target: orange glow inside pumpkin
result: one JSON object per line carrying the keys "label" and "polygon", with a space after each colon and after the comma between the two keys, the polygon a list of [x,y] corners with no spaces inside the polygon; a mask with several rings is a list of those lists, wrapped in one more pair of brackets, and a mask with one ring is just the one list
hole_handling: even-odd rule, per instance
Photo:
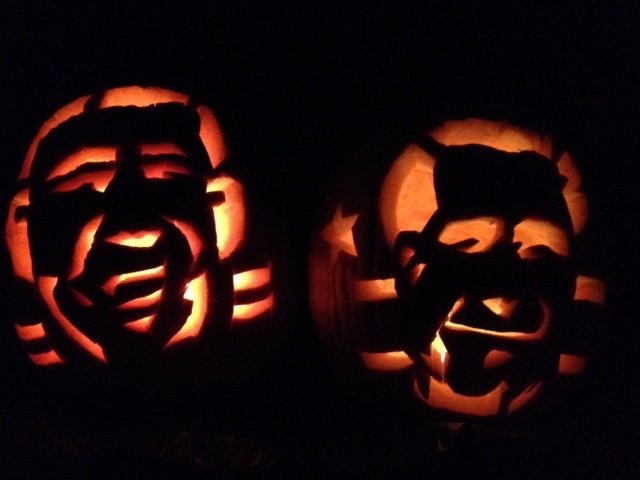
{"label": "orange glow inside pumpkin", "polygon": [[332,221],[325,227],[321,233],[321,237],[327,241],[331,246],[331,263],[335,262],[338,256],[341,251],[353,256],[357,255],[353,239],[352,229],[358,215],[344,216],[340,204],[334,214]]}
{"label": "orange glow inside pumpkin", "polygon": [[[379,208],[381,220],[387,244],[392,245],[400,231],[420,231],[431,217],[437,208],[433,177],[434,158],[416,144],[410,144],[394,162],[386,176],[380,193]],[[503,122],[495,122],[477,119],[447,121],[441,126],[429,132],[430,136],[445,146],[476,144],[484,145],[507,152],[533,151],[547,158],[552,158],[553,146],[550,138]],[[562,152],[556,165],[560,174],[567,178],[562,192],[571,218],[574,233],[579,233],[586,222],[588,214],[586,198],[580,190],[581,180],[572,158],[567,152]],[[560,244],[557,251],[561,251],[565,248]]]}
{"label": "orange glow inside pumpkin", "polygon": [[137,320],[130,322],[124,324],[124,327],[132,331],[140,333],[148,332],[150,330],[154,316],[148,316]]}
{"label": "orange glow inside pumpkin", "polygon": [[[62,311],[53,293],[59,278],[52,276],[34,277],[29,244],[27,215],[22,216],[20,210],[29,207],[29,190],[25,189],[14,195],[5,229],[14,272],[17,277],[35,284],[53,318],[71,339],[96,359],[106,363],[105,354],[99,342],[82,332]],[[28,179],[39,143],[55,128],[73,117],[84,115],[88,99],[97,100],[89,107],[100,109],[125,106],[145,107],[165,103],[192,104],[188,96],[162,88],[133,86],[112,89],[95,96],[85,96],[58,110],[41,128],[31,144],[20,174],[20,179]],[[118,146],[82,146],[53,167],[46,180],[50,193],[66,193],[86,187],[104,193],[118,170]],[[206,192],[222,192],[210,207],[214,218],[219,260],[234,263],[233,254],[239,250],[244,241],[246,216],[242,183],[217,171],[217,177],[208,181]],[[271,265],[236,273],[233,277],[234,292],[242,294],[242,303],[235,302],[232,321],[243,322],[252,320],[273,309],[274,296],[267,288],[271,281]],[[135,145],[141,158],[138,171],[147,179],[171,178],[175,174],[193,174],[190,170],[171,156],[187,156],[185,150],[173,142],[148,142]],[[186,283],[183,299],[191,302],[191,311],[179,331],[164,344],[165,348],[187,338],[198,336],[208,315],[209,297],[215,287],[205,273]],[[200,119],[199,136],[214,169],[220,166],[226,155],[224,139],[218,122],[211,109],[198,105],[195,109]],[[97,232],[104,220],[104,215],[97,215],[82,226],[73,251],[69,269],[65,276],[67,281],[79,280],[95,241]],[[164,278],[168,266],[160,265],[152,268],[112,275],[98,287],[107,295],[115,298],[118,287],[131,286]],[[163,233],[160,229],[144,229],[120,232],[99,241],[135,249],[148,249],[155,246]],[[200,235],[190,223],[177,219],[162,217],[180,231],[186,239],[195,262],[199,261],[206,247]],[[117,307],[121,311],[152,308],[163,300],[163,287],[150,293],[146,290],[142,296],[122,301]],[[124,322],[121,326],[133,332],[152,335],[156,313]],[[43,324],[16,325],[16,330],[23,343],[47,337]],[[63,358],[54,350],[45,353],[29,355],[39,366],[63,362]],[[93,307],[93,302],[75,287],[68,290],[80,307]]]}
{"label": "orange glow inside pumpkin", "polygon": [[246,304],[235,304],[233,310],[232,320],[242,322],[251,320],[258,316],[263,314],[272,308],[274,304],[274,298],[273,294],[269,294],[267,298]]}
{"label": "orange glow inside pumpkin", "polygon": [[121,87],[108,90],[103,96],[100,103],[100,108],[107,108],[115,106],[131,106],[144,107],[161,103],[167,103],[174,102],[183,104],[187,104],[189,99],[187,95],[165,89],[154,87],[126,86],[128,87]]}
{"label": "orange glow inside pumpkin", "polygon": [[482,252],[487,250],[503,236],[504,232],[504,221],[498,218],[490,217],[480,217],[478,218],[466,219],[449,222],[443,229],[438,238],[443,243],[449,245],[460,244],[468,239],[472,239],[476,242],[470,245],[461,247],[465,252],[469,253]]}
{"label": "orange glow inside pumpkin", "polygon": [[603,306],[605,298],[605,285],[601,280],[583,275],[578,275],[576,282],[576,288],[574,296],[574,300],[591,302]]}
{"label": "orange glow inside pumpkin", "polygon": [[189,245],[190,250],[194,258],[198,258],[201,254],[204,249],[204,246],[198,234],[197,234],[192,226],[185,222],[164,217],[176,226],[183,234],[187,240]]}
{"label": "orange glow inside pumpkin", "polygon": [[67,175],[77,169],[77,168],[86,164],[95,164],[102,163],[111,165],[115,164],[116,156],[116,147],[84,147],[69,155],[54,167],[47,177],[48,180]]}
{"label": "orange glow inside pumpkin", "polygon": [[37,354],[29,354],[29,357],[32,362],[37,365],[42,366],[58,364],[63,364],[64,361],[58,354],[54,349],[49,351]]}
{"label": "orange glow inside pumpkin", "polygon": [[135,272],[131,272],[115,275],[110,278],[102,285],[102,289],[108,294],[114,296],[116,287],[126,285],[129,283],[134,281],[149,280],[163,277],[165,268],[163,265],[157,267]]}
{"label": "orange glow inside pumpkin", "polygon": [[531,249],[537,246],[545,246],[558,255],[564,257],[568,257],[569,253],[569,242],[565,233],[558,227],[550,222],[538,219],[531,218],[527,218],[514,227],[514,235],[513,242],[522,244],[518,251],[521,257],[526,258],[532,254]]}
{"label": "orange glow inside pumpkin", "polygon": [[371,352],[360,352],[360,355],[367,368],[379,371],[391,371],[400,370],[412,366],[413,362],[404,351],[392,351],[388,352],[375,353]]}
{"label": "orange glow inside pumpkin", "polygon": [[152,156],[172,154],[177,155],[186,155],[186,152],[181,148],[175,144],[171,142],[161,142],[159,143],[143,143],[140,147],[140,152],[142,156]]}
{"label": "orange glow inside pumpkin", "polygon": [[516,299],[512,300],[504,297],[494,297],[490,298],[485,298],[480,302],[487,307],[490,311],[499,316],[508,318],[513,312],[515,308],[520,301]]}
{"label": "orange glow inside pumpkin", "polygon": [[454,310],[461,308],[461,305],[464,300],[458,300],[448,315],[447,326],[451,331],[465,332],[469,332],[489,335],[495,338],[503,338],[518,342],[537,342],[546,337],[550,324],[551,315],[547,304],[543,300],[539,298],[539,303],[543,310],[542,317],[542,322],[536,331],[532,332],[508,331],[497,331],[456,323],[452,319]]}
{"label": "orange glow inside pumpkin", "polygon": [[30,341],[39,339],[47,337],[42,322],[34,325],[20,325],[16,324],[14,325],[16,329],[19,338],[24,341]]}
{"label": "orange glow inside pumpkin", "polygon": [[80,345],[95,358],[106,363],[106,358],[102,349],[98,344],[85,335],[77,328],[70,321],[60,310],[54,296],[53,291],[57,283],[57,278],[53,277],[47,277],[43,276],[38,278],[37,283],[38,289],[49,310],[65,331],[69,337],[73,339],[76,343]]}
{"label": "orange glow inside pumpkin", "polygon": [[505,364],[511,361],[515,357],[511,352],[500,350],[494,349],[489,352],[484,359],[483,364],[483,368],[487,369],[491,369],[496,368]]}
{"label": "orange glow inside pumpkin", "polygon": [[207,192],[212,192],[219,191],[224,193],[225,201],[218,205],[212,207],[216,224],[217,240],[220,259],[228,258],[233,252],[239,248],[244,237],[245,223],[245,219],[244,198],[242,185],[233,178],[225,176],[220,176],[210,181],[207,186]]}
{"label": "orange glow inside pumpkin", "polygon": [[76,100],[58,110],[52,117],[45,122],[30,145],[20,173],[20,179],[28,178],[36,151],[40,141],[59,125],[74,116],[81,114],[87,101],[92,96],[88,95]]}
{"label": "orange glow inside pumpkin", "polygon": [[561,354],[559,360],[558,369],[558,373],[566,375],[576,375],[581,373],[584,369],[588,360],[584,356],[567,354]]}
{"label": "orange glow inside pumpkin", "polygon": [[[431,378],[429,385],[429,396],[428,400],[424,398],[418,386],[414,383],[414,390],[417,396],[427,402],[433,409],[440,410],[454,411],[461,414],[479,417],[483,417],[495,415],[499,413],[503,396],[509,389],[508,385],[503,381],[492,391],[484,395],[476,396],[471,397],[454,392],[446,382],[441,382]],[[542,386],[542,382],[536,382],[511,401],[508,408],[508,413],[512,413],[528,403],[532,398],[536,396]]]}
{"label": "orange glow inside pumpkin", "polygon": [[251,300],[242,303],[234,302],[232,318],[232,322],[245,322],[250,321],[264,314],[272,309],[274,305],[274,298],[273,293],[269,292],[265,293],[259,293],[267,286],[271,283],[271,266],[239,272],[234,274],[233,279],[234,292],[237,294],[254,292],[256,295],[251,297]]}
{"label": "orange glow inside pumpkin", "polygon": [[234,290],[237,291],[260,287],[267,284],[271,281],[271,270],[269,267],[265,267],[246,271],[234,274],[233,279]]}
{"label": "orange glow inside pumpkin", "polygon": [[[573,233],[579,235],[588,219],[586,196],[580,191],[581,178],[571,156],[565,151],[556,156],[551,138],[507,123],[475,119],[448,121],[428,134],[444,146],[477,144],[512,153],[527,151],[536,152],[555,164],[559,175],[565,177],[562,192],[569,214]],[[396,238],[400,232],[421,232],[438,208],[434,185],[435,157],[413,142],[395,159],[383,181],[378,202],[378,213],[387,247],[397,247]],[[544,248],[564,258],[570,255],[569,236],[560,226],[541,218],[525,218],[515,225],[507,225],[503,219],[492,217],[476,217],[450,221],[441,232],[437,240],[444,244],[457,247],[466,253],[487,252],[498,240],[513,243],[520,258],[525,260],[537,258]],[[429,354],[420,354],[429,368],[430,395],[428,399],[423,397],[416,383],[416,394],[433,408],[477,416],[487,416],[513,412],[521,408],[540,392],[544,381],[535,380],[505,405],[503,396],[515,394],[504,380],[492,391],[484,395],[467,396],[454,392],[445,379],[449,353],[438,333],[429,348]],[[454,306],[445,321],[449,330],[463,334],[486,335],[512,342],[540,342],[547,336],[551,315],[548,305],[541,298],[542,322],[534,332],[486,330],[452,322],[455,310],[463,307],[464,296]],[[340,251],[357,258],[358,254],[353,238],[352,229],[358,213],[345,218],[339,203],[333,218],[320,232],[320,238],[330,245],[326,260],[333,266]],[[359,302],[377,302],[397,298],[393,278],[355,279],[350,280],[349,289],[352,298]],[[413,365],[414,360],[402,351],[374,352],[359,351],[360,357],[366,369],[377,371],[397,371]],[[578,274],[574,299],[600,305],[604,304],[604,284],[596,279]],[[520,300],[496,296],[481,299],[481,303],[493,314],[509,322]],[[558,374],[580,374],[586,363],[586,356],[558,352]],[[497,369],[513,361],[514,353],[505,350],[493,349],[488,351],[482,363],[482,369]],[[396,253],[401,266],[405,267],[416,251],[408,245],[402,244]],[[419,277],[426,264],[418,262],[411,271],[414,281]]]}
{"label": "orange glow inside pumpkin", "polygon": [[395,288],[395,281],[392,277],[388,279],[360,280],[353,282],[355,298],[359,301],[369,301],[389,299],[398,297]]}
{"label": "orange glow inside pumpkin", "polygon": [[200,137],[208,154],[212,166],[216,168],[221,164],[224,159],[226,154],[226,150],[222,133],[217,120],[213,113],[208,107],[202,106],[196,108],[200,116],[201,123],[200,130]]}
{"label": "orange glow inside pumpkin", "polygon": [[182,340],[189,337],[196,337],[200,332],[205,320],[207,308],[206,301],[208,297],[208,288],[206,279],[204,274],[188,283],[184,296],[184,298],[193,302],[192,310],[182,328],[166,343],[165,348]]}
{"label": "orange glow inside pumpkin", "polygon": [[507,152],[534,151],[550,159],[553,151],[553,145],[550,137],[519,127],[503,121],[499,122],[475,118],[460,120],[449,120],[428,133],[439,143],[449,146],[473,144],[486,145]]}
{"label": "orange glow inside pumpkin", "polygon": [[32,261],[28,237],[28,224],[26,218],[16,218],[17,210],[21,208],[26,208],[29,204],[29,189],[24,189],[14,196],[9,207],[8,220],[5,227],[5,235],[8,247],[11,253],[11,258],[13,270],[17,277],[32,283],[35,282],[32,269]]}
{"label": "orange glow inside pumpkin", "polygon": [[124,302],[118,306],[118,309],[121,310],[133,309],[150,307],[158,303],[162,296],[162,290],[160,289],[156,291],[142,297],[139,297],[129,301]]}
{"label": "orange glow inside pumpkin", "polygon": [[396,160],[385,178],[380,194],[379,207],[381,220],[386,241],[392,246],[398,234],[403,230],[416,231],[421,231],[427,221],[437,209],[435,190],[433,184],[433,168],[436,160],[416,144],[410,144]]}
{"label": "orange glow inside pumpkin", "polygon": [[96,232],[102,221],[105,215],[99,215],[91,220],[85,225],[80,234],[74,252],[70,270],[68,277],[71,279],[81,274],[84,267],[84,263],[89,251],[93,244]]}
{"label": "orange glow inside pumpkin", "polygon": [[132,247],[145,248],[153,246],[161,235],[161,231],[159,229],[150,231],[146,230],[132,233],[128,232],[123,232],[109,237],[104,240],[107,243]]}

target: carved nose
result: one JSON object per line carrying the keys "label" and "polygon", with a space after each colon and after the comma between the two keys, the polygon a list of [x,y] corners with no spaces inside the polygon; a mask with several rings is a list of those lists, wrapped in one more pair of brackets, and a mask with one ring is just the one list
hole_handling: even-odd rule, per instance
{"label": "carved nose", "polygon": [[148,248],[154,246],[161,234],[161,229],[154,229],[152,230],[141,230],[133,232],[120,232],[114,235],[112,235],[104,239],[104,242],[122,246],[141,248]]}
{"label": "carved nose", "polygon": [[520,301],[517,299],[509,299],[505,297],[499,296],[497,297],[486,298],[481,301],[492,313],[505,319],[509,319]]}

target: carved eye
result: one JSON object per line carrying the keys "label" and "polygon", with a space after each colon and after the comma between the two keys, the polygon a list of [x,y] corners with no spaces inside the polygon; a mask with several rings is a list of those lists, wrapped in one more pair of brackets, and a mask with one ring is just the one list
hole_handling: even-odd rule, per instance
{"label": "carved eye", "polygon": [[115,171],[111,170],[105,170],[80,173],[72,173],[60,179],[54,179],[50,183],[52,186],[51,191],[55,193],[59,193],[76,191],[82,188],[89,188],[97,192],[104,192],[114,175]]}
{"label": "carved eye", "polygon": [[145,177],[149,179],[170,179],[176,176],[187,175],[192,173],[188,167],[188,158],[186,152],[176,144],[169,142],[164,143],[146,143],[141,145],[140,149],[143,160],[142,165],[142,169]]}
{"label": "carved eye", "polygon": [[115,147],[83,147],[64,158],[56,165],[46,178],[46,182],[50,191],[57,193],[77,191],[82,188],[89,188],[98,192],[104,192],[115,173],[115,165],[116,151]]}
{"label": "carved eye", "polygon": [[488,250],[502,234],[503,228],[503,221],[494,217],[479,217],[471,219],[457,220],[448,223],[437,238],[440,242],[467,253],[473,253],[482,252]]}
{"label": "carved eye", "polygon": [[553,254],[559,255],[564,257],[568,256],[569,247],[567,235],[563,230],[551,222],[545,220],[528,218],[514,227],[514,243],[521,243],[517,254],[524,259],[532,259],[544,257]]}
{"label": "carved eye", "polygon": [[143,171],[146,178],[151,179],[169,179],[183,175],[189,175],[191,172],[187,167],[175,161],[168,159],[158,160],[143,166]]}

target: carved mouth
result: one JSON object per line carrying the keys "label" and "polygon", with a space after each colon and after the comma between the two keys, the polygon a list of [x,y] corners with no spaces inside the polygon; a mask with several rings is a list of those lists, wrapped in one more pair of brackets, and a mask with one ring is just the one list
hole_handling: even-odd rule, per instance
{"label": "carved mouth", "polygon": [[547,333],[550,319],[549,309],[545,302],[535,296],[528,299],[514,299],[507,297],[488,297],[480,299],[472,299],[462,296],[457,300],[447,316],[440,330],[443,334],[452,333],[458,333],[479,335],[520,342],[538,341],[545,337]]}
{"label": "carved mouth", "polygon": [[101,287],[103,291],[113,299],[118,309],[128,309],[149,307],[159,302],[161,298],[162,289],[165,281],[165,265],[155,267],[143,270],[119,274],[111,276]]}

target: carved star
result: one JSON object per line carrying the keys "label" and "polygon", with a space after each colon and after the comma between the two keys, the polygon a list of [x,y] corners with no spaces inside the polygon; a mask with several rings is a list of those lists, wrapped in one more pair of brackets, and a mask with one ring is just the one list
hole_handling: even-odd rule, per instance
{"label": "carved star", "polygon": [[330,257],[331,263],[335,263],[338,256],[341,251],[353,256],[357,256],[352,230],[359,214],[350,215],[345,217],[342,212],[342,207],[338,205],[332,220],[320,233],[321,238],[331,245]]}

